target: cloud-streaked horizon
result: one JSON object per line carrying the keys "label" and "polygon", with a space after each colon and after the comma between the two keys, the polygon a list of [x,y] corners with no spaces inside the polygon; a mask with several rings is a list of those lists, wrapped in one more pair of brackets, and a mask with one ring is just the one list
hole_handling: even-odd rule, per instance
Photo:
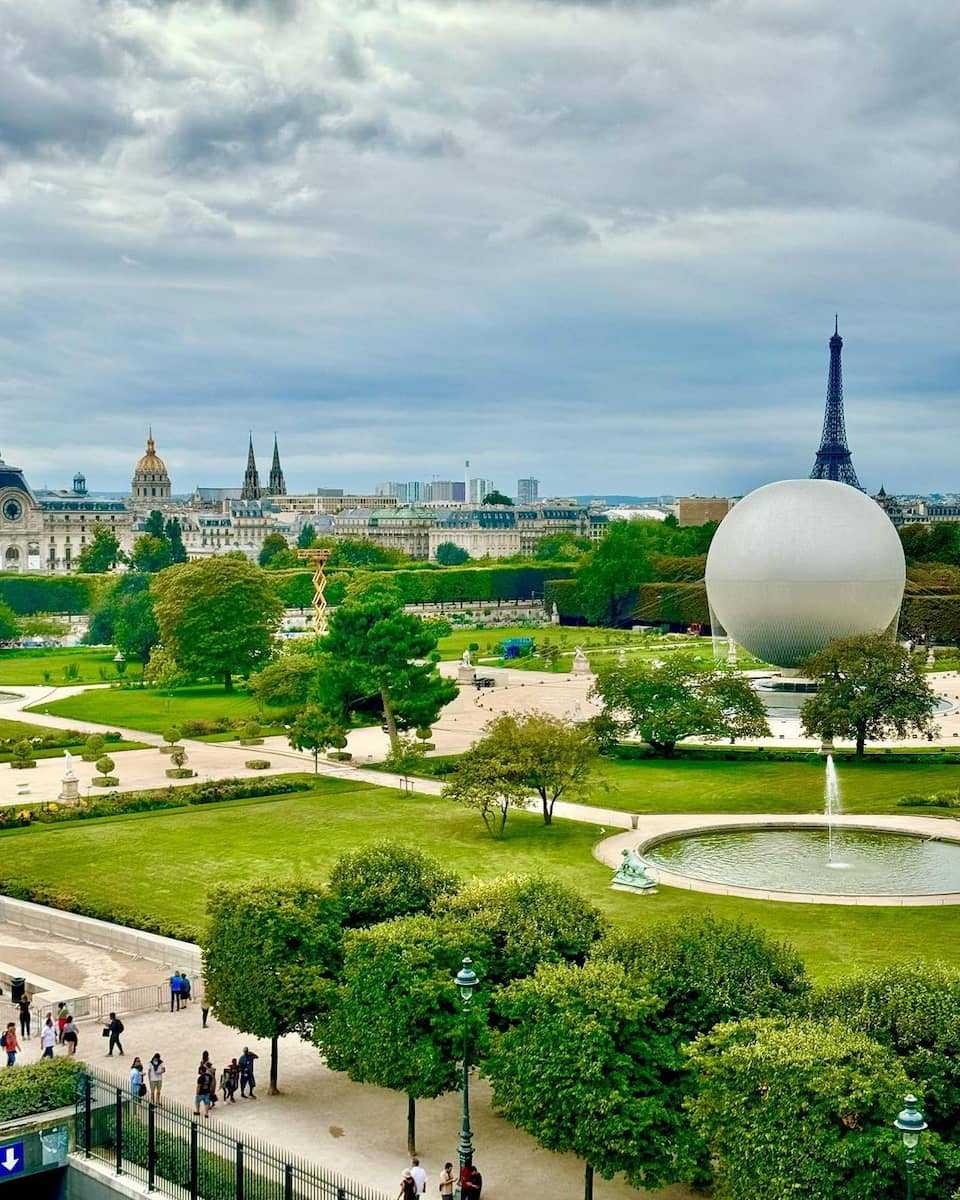
{"label": "cloud-streaked horizon", "polygon": [[870,490],[959,490],[960,330],[960,26],[949,0],[914,7],[857,0],[840,7],[816,0],[313,0],[0,0],[0,450],[37,485],[64,486],[79,468],[97,490],[126,488],[150,422],[176,489],[240,483],[250,428],[265,469],[276,429],[290,490],[370,488],[380,480],[462,476],[464,463],[510,492],[518,476],[537,475],[546,493],[739,493],[775,478],[807,475],[819,440],[833,312],[840,311],[849,440],[860,479]]}

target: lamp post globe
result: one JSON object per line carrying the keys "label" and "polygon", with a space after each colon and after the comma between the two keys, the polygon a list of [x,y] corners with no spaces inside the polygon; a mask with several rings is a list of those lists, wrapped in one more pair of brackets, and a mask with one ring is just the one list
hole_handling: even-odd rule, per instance
{"label": "lamp post globe", "polygon": [[469,1106],[469,1014],[473,993],[479,982],[478,978],[472,967],[472,959],[465,957],[454,981],[458,989],[462,1003],[463,1030],[462,1065],[462,1121],[458,1148],[460,1171],[460,1187],[462,1192],[465,1170],[472,1166],[473,1150],[472,1132],[470,1127]]}
{"label": "lamp post globe", "polygon": [[915,1153],[922,1133],[929,1127],[917,1107],[917,1098],[909,1093],[904,1100],[904,1106],[893,1124],[901,1133],[903,1143],[906,1153],[905,1157],[906,1171],[906,1190],[907,1200],[912,1200],[912,1169],[915,1162]]}

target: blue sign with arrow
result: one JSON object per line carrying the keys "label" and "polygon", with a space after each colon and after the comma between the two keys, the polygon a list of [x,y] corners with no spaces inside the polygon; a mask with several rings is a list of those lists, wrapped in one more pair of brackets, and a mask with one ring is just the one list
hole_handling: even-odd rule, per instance
{"label": "blue sign with arrow", "polygon": [[0,1180],[23,1172],[25,1162],[23,1141],[10,1143],[0,1146]]}

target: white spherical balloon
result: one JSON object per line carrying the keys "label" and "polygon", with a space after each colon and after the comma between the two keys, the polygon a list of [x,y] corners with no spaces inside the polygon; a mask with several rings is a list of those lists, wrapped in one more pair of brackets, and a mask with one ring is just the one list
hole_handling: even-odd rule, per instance
{"label": "white spherical balloon", "polygon": [[706,562],[706,586],[711,611],[723,631],[761,660],[791,669],[832,639],[887,630],[899,612],[905,581],[905,561],[899,536],[887,515],[869,496],[847,485],[823,480],[801,479],[776,482],[757,489],[733,507],[716,532]]}

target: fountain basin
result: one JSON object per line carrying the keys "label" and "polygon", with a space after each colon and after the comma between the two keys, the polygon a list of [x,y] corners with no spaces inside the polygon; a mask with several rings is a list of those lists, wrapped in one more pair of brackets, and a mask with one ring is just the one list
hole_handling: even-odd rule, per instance
{"label": "fountain basin", "polygon": [[834,831],[832,847],[827,828],[746,828],[690,834],[645,844],[642,855],[657,870],[695,880],[768,892],[822,894],[863,897],[935,896],[955,893],[960,902],[960,843],[947,839],[871,829],[854,829],[846,825]]}

